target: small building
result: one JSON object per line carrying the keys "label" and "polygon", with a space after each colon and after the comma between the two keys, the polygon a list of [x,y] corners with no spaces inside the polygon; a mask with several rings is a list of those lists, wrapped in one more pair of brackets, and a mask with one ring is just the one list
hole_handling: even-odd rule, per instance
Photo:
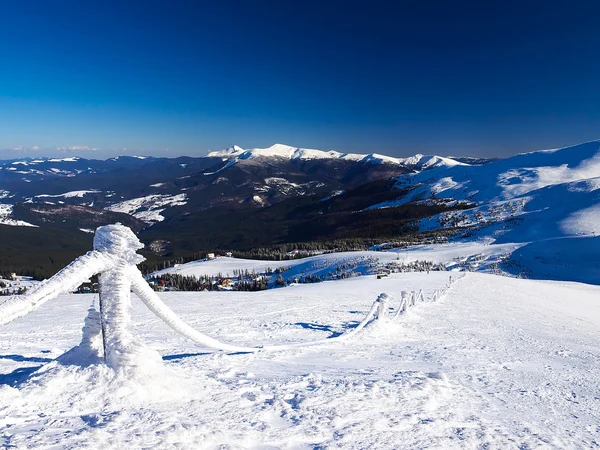
{"label": "small building", "polygon": [[232,257],[232,252],[226,252],[226,257]]}
{"label": "small building", "polygon": [[209,253],[206,255],[206,259],[208,260],[212,260],[215,259],[215,254],[213,253]]}

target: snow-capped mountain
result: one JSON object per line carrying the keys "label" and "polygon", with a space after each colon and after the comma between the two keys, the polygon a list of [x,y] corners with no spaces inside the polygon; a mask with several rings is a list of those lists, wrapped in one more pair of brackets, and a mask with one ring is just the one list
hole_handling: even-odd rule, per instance
{"label": "snow-capped mountain", "polygon": [[[354,155],[295,148],[278,144],[266,149],[244,150],[237,146],[199,158],[116,157],[104,161],[83,159],[78,157],[29,159],[0,162],[0,203],[12,205],[23,203],[69,204],[128,213],[152,225],[178,213],[185,214],[190,212],[188,208],[172,209],[188,205],[194,211],[225,204],[241,204],[259,207],[269,206],[292,197],[318,195],[324,197],[331,192],[349,189],[374,180],[390,178],[413,170],[398,159],[379,155]],[[20,223],[16,218],[10,218],[10,224]]]}
{"label": "snow-capped mountain", "polygon": [[208,153],[208,157],[217,157],[229,160],[242,160],[259,158],[276,158],[293,161],[294,160],[338,160],[374,164],[391,164],[421,170],[442,166],[468,165],[467,163],[459,162],[452,159],[433,155],[425,155],[419,154],[406,158],[398,158],[375,153],[368,154],[342,153],[333,150],[327,151],[314,149],[300,148],[282,144],[276,144],[267,148],[255,148],[246,150],[240,147],[235,145],[227,149]]}
{"label": "snow-capped mountain", "polygon": [[[122,157],[101,161],[76,158],[22,160],[0,162],[0,227],[29,228],[28,234],[64,224],[78,234],[119,217],[122,223],[128,217],[147,242],[168,240],[173,254],[217,248],[250,248],[278,243],[354,238],[386,239],[413,233],[465,230],[472,236],[500,242],[534,243],[549,239],[570,239],[563,246],[582,246],[582,252],[595,248],[600,230],[600,140],[565,148],[533,152],[496,160],[418,155],[406,158],[397,158],[376,154],[353,154],[301,148],[278,144],[262,149],[246,149],[236,146],[198,158],[156,158]],[[78,221],[86,215],[85,226],[76,226],[76,221],[62,221],[68,207],[77,207]]]}
{"label": "snow-capped mountain", "polygon": [[402,193],[394,200],[373,204],[370,209],[393,208],[409,204],[427,204],[464,205],[466,209],[445,212],[420,220],[418,224],[421,231],[443,229],[469,229],[478,238],[486,238],[498,243],[518,242],[527,244],[512,254],[511,261],[521,266],[532,275],[548,278],[567,279],[600,283],[600,270],[595,262],[600,251],[600,140],[565,148],[525,153],[479,166],[466,166],[442,167],[398,177],[395,187]]}

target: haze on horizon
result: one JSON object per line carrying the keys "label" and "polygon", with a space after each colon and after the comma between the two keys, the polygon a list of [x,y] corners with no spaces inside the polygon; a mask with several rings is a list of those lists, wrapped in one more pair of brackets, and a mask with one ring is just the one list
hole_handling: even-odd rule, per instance
{"label": "haze on horizon", "polygon": [[132,1],[124,2],[32,1],[0,3],[0,15],[5,19],[0,32],[0,51],[3,68],[0,72],[0,159],[68,154],[100,159],[117,155],[198,156],[236,144],[244,148],[267,147],[277,142],[307,148],[404,156],[416,153],[492,157],[570,145],[600,138],[600,59],[596,57],[600,42],[597,20],[600,6],[597,2],[463,2],[459,5],[440,2],[417,5],[410,2],[284,2],[266,1],[184,2]]}

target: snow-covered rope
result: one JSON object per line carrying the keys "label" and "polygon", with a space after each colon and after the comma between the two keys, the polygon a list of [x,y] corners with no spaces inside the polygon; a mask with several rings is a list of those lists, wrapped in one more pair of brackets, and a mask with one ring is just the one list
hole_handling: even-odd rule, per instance
{"label": "snow-covered rope", "polygon": [[368,323],[372,321],[374,316],[383,317],[387,308],[388,295],[384,293],[380,294],[365,317],[358,326],[348,332],[336,337],[307,342],[277,345],[271,345],[250,347],[233,345],[211,338],[188,325],[160,300],[158,296],[149,286],[137,269],[130,274],[132,290],[145,304],[153,312],[175,331],[195,342],[217,350],[236,352],[252,352],[294,349],[349,339],[359,333]]}
{"label": "snow-covered rope", "polygon": [[83,283],[89,280],[91,276],[108,268],[111,262],[103,253],[96,251],[91,251],[84,255],[77,258],[70,264],[61,270],[51,278],[42,282],[27,292],[26,294],[10,296],[0,304],[0,325],[6,324],[16,319],[24,316],[40,307],[41,305],[54,298],[61,293],[69,292],[74,290]]}

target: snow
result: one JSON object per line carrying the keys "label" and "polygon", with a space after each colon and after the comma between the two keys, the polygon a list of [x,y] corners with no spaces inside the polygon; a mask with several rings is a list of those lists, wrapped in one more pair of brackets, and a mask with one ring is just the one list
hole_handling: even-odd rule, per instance
{"label": "snow", "polygon": [[16,275],[14,279],[2,279],[0,276],[0,283],[6,286],[5,288],[0,287],[0,291],[4,291],[7,290],[9,294],[17,293],[21,289],[31,289],[39,284],[39,281],[35,280],[31,277]]}
{"label": "snow", "polygon": [[[66,295],[31,314],[0,329],[0,445],[19,448],[389,448],[592,448],[600,437],[600,400],[597,394],[600,377],[596,369],[600,361],[600,288],[574,283],[521,280],[475,273],[455,283],[439,302],[421,304],[392,322],[363,332],[351,341],[275,352],[225,354],[211,352],[175,335],[138,301],[133,301],[132,324],[138,338],[160,353],[167,368],[156,377],[133,381],[100,365],[70,365],[53,360],[82,341],[80,330],[94,295]],[[256,343],[291,343],[329,337],[352,328],[368,311],[380,291],[391,294],[389,306],[397,307],[401,291],[423,289],[427,298],[447,282],[447,272],[393,274],[386,281],[367,277],[253,293],[164,293],[159,296],[187,322],[220,338],[241,345]]]}
{"label": "snow", "polygon": [[414,167],[419,170],[429,169],[437,167],[469,166],[469,164],[459,162],[454,160],[450,158],[441,157],[436,155],[427,155],[417,154],[413,156],[403,159],[403,164]]}
{"label": "snow", "polygon": [[228,257],[221,257],[211,260],[202,260],[178,265],[174,267],[154,272],[153,275],[160,275],[170,273],[185,276],[193,276],[208,275],[213,276],[219,273],[226,275],[233,275],[233,270],[255,270],[257,273],[264,272],[269,268],[274,270],[278,267],[286,265],[290,261],[261,261]]}
{"label": "snow", "polygon": [[252,201],[257,204],[261,206],[263,206],[267,203],[266,202],[263,198],[258,195],[254,195],[252,198]]}
{"label": "snow", "polygon": [[11,217],[13,211],[14,205],[6,204],[0,204],[0,224],[4,225],[13,226],[36,227],[38,226],[24,221],[13,219]]}
{"label": "snow", "polygon": [[265,178],[265,183],[268,185],[277,185],[275,186],[282,185],[288,185],[292,187],[296,187],[300,185],[297,184],[292,182],[284,178],[274,177],[267,177],[269,178]]}
{"label": "snow", "polygon": [[34,196],[37,198],[55,198],[59,197],[68,198],[82,198],[87,195],[92,194],[103,192],[102,191],[91,189],[93,190],[84,190],[72,191],[60,194],[53,195],[47,194],[42,194]]}
{"label": "snow", "polygon": [[234,160],[229,161],[222,167],[216,171],[212,172],[206,172],[203,174],[207,176],[211,175],[214,175],[223,171],[235,164],[237,161],[237,159],[232,159]]}
{"label": "snow", "polygon": [[516,266],[517,270],[522,271],[524,275],[530,278],[560,280],[567,280],[600,285],[600,267],[598,263],[598,256],[600,252],[600,237],[566,237],[542,240],[526,244],[510,254],[510,263]]}
{"label": "snow", "polygon": [[590,234],[600,236],[600,202],[592,206],[573,212],[565,219],[561,221],[559,225],[567,234],[574,235],[586,235]]}
{"label": "snow", "polygon": [[323,198],[319,201],[324,202],[330,200],[330,199],[343,194],[347,191],[343,190],[334,190],[330,195]]}
{"label": "snow", "polygon": [[133,216],[150,224],[162,221],[165,218],[161,214],[166,207],[180,206],[187,204],[187,194],[181,194],[171,195],[153,194],[143,197],[135,198],[127,200],[111,205],[105,209],[116,212],[121,212],[133,215]]}

